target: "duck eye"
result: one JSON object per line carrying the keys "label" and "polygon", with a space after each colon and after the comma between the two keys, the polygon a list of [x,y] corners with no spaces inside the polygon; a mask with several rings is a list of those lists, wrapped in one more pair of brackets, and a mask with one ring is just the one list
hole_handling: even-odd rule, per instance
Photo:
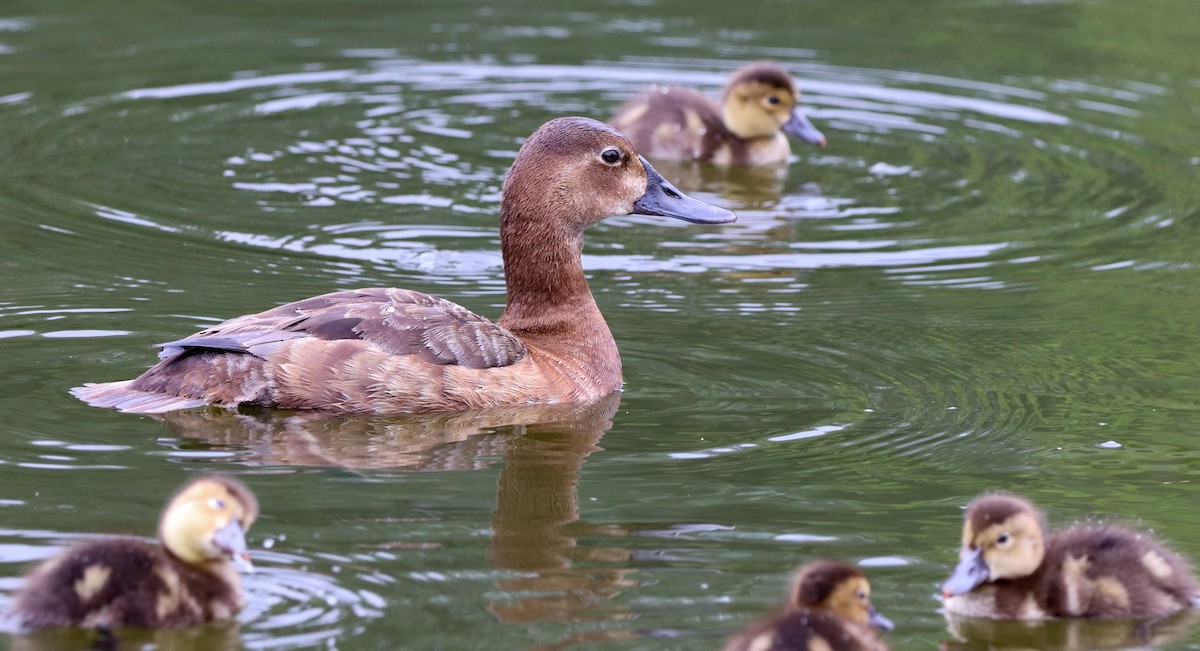
{"label": "duck eye", "polygon": [[997,539],[996,543],[1002,545],[1008,542],[1010,538],[1008,533],[1002,533]]}
{"label": "duck eye", "polygon": [[771,95],[767,97],[768,103],[774,105],[779,104],[781,100],[777,95]]}
{"label": "duck eye", "polygon": [[864,602],[867,598],[867,594],[863,591],[860,591],[857,596],[859,600],[863,600]]}
{"label": "duck eye", "polygon": [[221,510],[225,509],[225,501],[219,498],[211,498],[209,501],[209,506],[214,509]]}
{"label": "duck eye", "polygon": [[608,148],[601,153],[601,157],[604,162],[611,165],[617,164],[622,159],[620,151],[615,148]]}

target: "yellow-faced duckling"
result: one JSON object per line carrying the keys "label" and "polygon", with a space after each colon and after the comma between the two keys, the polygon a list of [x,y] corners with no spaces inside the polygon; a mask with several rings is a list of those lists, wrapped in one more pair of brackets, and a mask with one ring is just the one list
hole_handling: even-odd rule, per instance
{"label": "yellow-faced duckling", "polygon": [[1164,616],[1197,604],[1200,590],[1186,561],[1154,540],[1148,533],[1104,524],[1080,524],[1046,535],[1042,514],[1029,502],[1008,494],[986,494],[971,502],[965,515],[960,560],[952,576],[943,584],[944,606],[947,614],[1002,619],[1038,619],[1058,617],[1115,618]]}
{"label": "yellow-faced duckling", "polygon": [[873,629],[892,630],[893,623],[874,609],[870,601],[870,585],[862,571],[854,565],[834,560],[823,560],[803,566],[797,571],[787,603],[776,612],[754,623],[727,643],[724,651],[886,651],[888,647]]}
{"label": "yellow-faced duckling", "polygon": [[162,344],[161,361],[136,379],[77,387],[73,394],[92,405],[142,413],[158,413],[210,404],[232,407],[245,403],[284,408],[379,414],[424,413],[548,403],[590,403],[620,389],[622,382],[620,357],[614,339],[590,292],[581,264],[584,229],[609,216],[632,214],[668,216],[696,223],[716,224],[734,221],[734,213],[687,197],[662,178],[622,135],[608,125],[585,118],[558,118],[545,124],[525,141],[503,184],[500,211],[500,234],[508,301],[498,324],[446,300],[410,290],[379,288],[340,291],[290,303],[260,313],[235,318],[181,340]]}
{"label": "yellow-faced duckling", "polygon": [[242,483],[226,477],[204,476],[187,483],[168,503],[159,522],[160,547],[135,538],[113,538],[79,543],[46,560],[31,573],[17,597],[13,611],[26,628],[77,626],[107,630],[122,627],[153,628],[178,628],[231,617],[245,605],[237,567],[251,569],[244,534],[258,516],[256,497]]}
{"label": "yellow-faced duckling", "polygon": [[767,165],[786,161],[792,152],[786,135],[794,136],[807,143],[825,147],[825,137],[797,107],[800,96],[790,75],[780,65],[770,62],[760,62],[738,69],[727,81],[720,104],[694,90],[672,86],[652,88],[620,109],[610,122],[631,140],[637,149],[650,158],[702,161],[725,165]]}

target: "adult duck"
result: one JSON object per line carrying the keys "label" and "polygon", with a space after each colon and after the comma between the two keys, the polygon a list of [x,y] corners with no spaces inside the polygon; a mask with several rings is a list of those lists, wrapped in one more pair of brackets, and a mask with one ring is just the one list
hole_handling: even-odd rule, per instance
{"label": "adult duck", "polygon": [[692,160],[728,165],[767,165],[786,161],[791,153],[787,135],[794,136],[807,143],[824,147],[826,138],[797,107],[800,96],[790,75],[778,63],[758,62],[741,68],[730,76],[719,103],[694,90],[677,86],[654,87],[623,106],[610,122],[627,136],[641,153],[653,159]]}
{"label": "adult duck", "polygon": [[609,216],[631,214],[666,216],[696,223],[717,224],[735,221],[734,213],[687,197],[662,178],[620,132],[588,118],[572,117],[548,121],[525,141],[504,182],[500,210],[500,234],[508,301],[498,324],[444,299],[404,289],[376,288],[340,291],[289,303],[260,313],[238,317],[180,340],[162,344],[161,361],[135,379],[73,388],[73,394],[91,405],[139,413],[159,413],[211,404],[232,408],[240,404],[346,413],[392,414],[441,412],[547,403],[587,403],[621,389],[621,362],[615,341],[592,296],[581,265],[583,230]]}

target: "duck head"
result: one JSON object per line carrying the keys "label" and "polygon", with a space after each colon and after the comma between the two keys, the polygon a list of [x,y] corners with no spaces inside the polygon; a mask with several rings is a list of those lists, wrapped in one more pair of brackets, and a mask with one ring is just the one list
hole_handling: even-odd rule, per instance
{"label": "duck head", "polygon": [[635,214],[671,217],[695,223],[714,224],[733,222],[736,218],[733,212],[688,197],[663,178],[633,147],[623,135],[606,124],[584,117],[566,117],[548,121],[525,141],[504,182],[501,215],[502,237],[529,229],[561,229],[578,236],[586,228],[609,216]]}
{"label": "duck head", "polygon": [[1045,555],[1045,530],[1041,513],[1030,503],[1014,496],[1003,494],[987,494],[976,499],[969,505],[965,516],[959,562],[952,575],[943,585],[942,591],[945,597],[965,594],[985,582],[1024,577],[1034,573],[1041,564]]}
{"label": "duck head", "polygon": [[725,87],[722,102],[722,118],[727,128],[740,138],[747,139],[772,137],[780,131],[806,142],[823,148],[826,143],[825,137],[798,108],[799,95],[790,76],[782,67],[769,61],[748,66],[734,73]]}
{"label": "duck head", "polygon": [[822,560],[803,566],[798,570],[793,583],[791,606],[798,608],[830,611],[844,619],[882,630],[893,630],[894,624],[874,608],[870,600],[871,587],[863,572],[856,566],[836,560]]}
{"label": "duck head", "polygon": [[252,492],[240,482],[227,477],[203,476],[188,483],[174,496],[165,509],[159,523],[159,537],[165,548],[185,562],[192,564],[230,561],[244,571],[253,571],[244,535],[258,515],[258,504]]}

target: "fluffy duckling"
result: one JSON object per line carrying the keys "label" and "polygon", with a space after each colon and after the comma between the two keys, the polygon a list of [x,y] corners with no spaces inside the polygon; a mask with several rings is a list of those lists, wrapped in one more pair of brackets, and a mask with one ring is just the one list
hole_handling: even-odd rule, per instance
{"label": "fluffy duckling", "polygon": [[1046,536],[1043,515],[1029,502],[1008,494],[986,494],[971,502],[965,516],[959,564],[943,586],[944,606],[947,614],[1000,619],[1039,619],[1057,617],[1115,618],[1164,616],[1200,603],[1200,590],[1185,560],[1156,542],[1148,533],[1102,524],[1078,524]]}
{"label": "fluffy duckling", "polygon": [[870,584],[859,567],[835,560],[823,560],[800,567],[794,579],[788,603],[776,612],[754,623],[727,643],[725,651],[885,651],[889,648],[872,629],[891,630],[893,623],[874,609],[870,601]]}
{"label": "fluffy duckling", "polygon": [[242,483],[226,477],[202,476],[184,485],[164,509],[159,524],[160,547],[135,538],[115,538],[78,543],[45,561],[30,574],[12,609],[26,628],[78,626],[106,630],[121,627],[154,628],[178,628],[230,617],[244,606],[241,582],[235,567],[251,570],[244,534],[259,514],[255,497]]}
{"label": "fluffy duckling", "polygon": [[550,120],[525,141],[504,182],[500,210],[500,235],[508,302],[497,324],[447,300],[405,289],[375,288],[334,292],[233,319],[186,338],[162,345],[161,361],[136,379],[77,387],[72,393],[91,405],[141,413],[160,413],[212,404],[233,408],[240,404],[383,415],[441,412],[538,404],[592,403],[622,387],[621,363],[615,341],[592,296],[581,265],[584,229],[609,216],[631,214],[668,216],[696,223],[730,223],[734,213],[687,197],[662,178],[618,131],[595,120],[576,117]]}
{"label": "fluffy duckling", "polygon": [[726,84],[720,104],[694,90],[672,86],[652,88],[620,109],[610,122],[631,140],[640,152],[651,158],[704,161],[725,165],[767,165],[787,161],[791,151],[786,135],[798,137],[804,142],[822,147],[827,143],[824,136],[797,107],[799,96],[791,77],[780,65],[770,62],[759,62],[736,70]]}

